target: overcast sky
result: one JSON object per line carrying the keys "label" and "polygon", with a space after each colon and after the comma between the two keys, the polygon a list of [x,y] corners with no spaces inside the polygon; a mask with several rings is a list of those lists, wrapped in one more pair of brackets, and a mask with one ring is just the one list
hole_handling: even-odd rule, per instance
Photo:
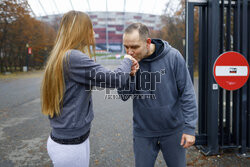
{"label": "overcast sky", "polygon": [[[72,9],[82,11],[106,11],[106,0],[27,0],[36,16],[41,16],[45,15],[50,14],[64,13]],[[125,11],[128,12],[149,13],[155,14],[159,15],[162,14],[164,9],[165,9],[165,4],[170,0],[126,0]],[[107,0],[108,11],[123,11],[124,9],[124,0]],[[179,0],[173,0],[170,2],[174,5],[173,6],[177,7]]]}

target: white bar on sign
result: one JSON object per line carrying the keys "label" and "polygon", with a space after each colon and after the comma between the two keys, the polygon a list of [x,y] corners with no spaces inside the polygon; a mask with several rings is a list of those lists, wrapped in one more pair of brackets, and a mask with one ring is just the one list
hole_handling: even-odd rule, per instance
{"label": "white bar on sign", "polygon": [[215,75],[218,76],[247,76],[248,74],[248,67],[246,66],[216,66],[215,71]]}

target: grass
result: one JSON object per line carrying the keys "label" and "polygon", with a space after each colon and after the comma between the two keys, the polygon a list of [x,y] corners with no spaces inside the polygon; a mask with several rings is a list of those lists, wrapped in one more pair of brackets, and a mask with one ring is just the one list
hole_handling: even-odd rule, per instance
{"label": "grass", "polygon": [[6,74],[0,73],[0,79],[10,79],[23,78],[38,77],[42,76],[43,72],[43,70],[36,70],[36,71],[20,72],[15,72],[8,74]]}
{"label": "grass", "polygon": [[103,58],[106,59],[117,59],[114,57],[106,57],[108,58]]}
{"label": "grass", "polygon": [[109,53],[96,53],[96,56],[105,56],[111,54]]}
{"label": "grass", "polygon": [[196,69],[194,72],[194,77],[196,77],[196,79],[199,75],[198,71]]}

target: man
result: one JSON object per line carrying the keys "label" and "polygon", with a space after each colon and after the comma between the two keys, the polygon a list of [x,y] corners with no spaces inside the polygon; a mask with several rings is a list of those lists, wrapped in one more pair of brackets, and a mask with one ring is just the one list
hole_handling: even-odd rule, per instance
{"label": "man", "polygon": [[168,167],[181,167],[186,166],[186,149],[195,143],[195,130],[197,119],[197,107],[194,89],[189,73],[182,55],[165,41],[158,39],[149,39],[149,31],[147,27],[140,23],[134,23],[127,27],[123,36],[123,42],[126,52],[133,57],[139,62],[140,69],[137,71],[136,76],[131,78],[126,90],[118,90],[118,92],[124,101],[127,100],[132,94],[133,100],[133,140],[135,160],[136,167],[153,167],[160,149]]}

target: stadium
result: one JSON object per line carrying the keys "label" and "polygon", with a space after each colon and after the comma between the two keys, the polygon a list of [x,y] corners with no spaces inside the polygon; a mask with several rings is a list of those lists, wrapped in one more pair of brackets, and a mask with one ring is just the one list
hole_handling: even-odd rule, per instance
{"label": "stadium", "polygon": [[[143,23],[148,26],[150,30],[158,31],[161,27],[161,20],[160,15],[147,14],[143,13],[121,12],[87,12],[91,19],[92,20],[95,33],[96,45],[96,49],[99,50],[104,50],[110,52],[121,52],[122,50],[122,37],[124,29],[125,28],[130,24],[135,22],[139,22]],[[50,15],[46,16],[39,17],[36,19],[46,22],[50,24],[55,24],[55,20],[59,21],[62,16],[63,15]]]}

